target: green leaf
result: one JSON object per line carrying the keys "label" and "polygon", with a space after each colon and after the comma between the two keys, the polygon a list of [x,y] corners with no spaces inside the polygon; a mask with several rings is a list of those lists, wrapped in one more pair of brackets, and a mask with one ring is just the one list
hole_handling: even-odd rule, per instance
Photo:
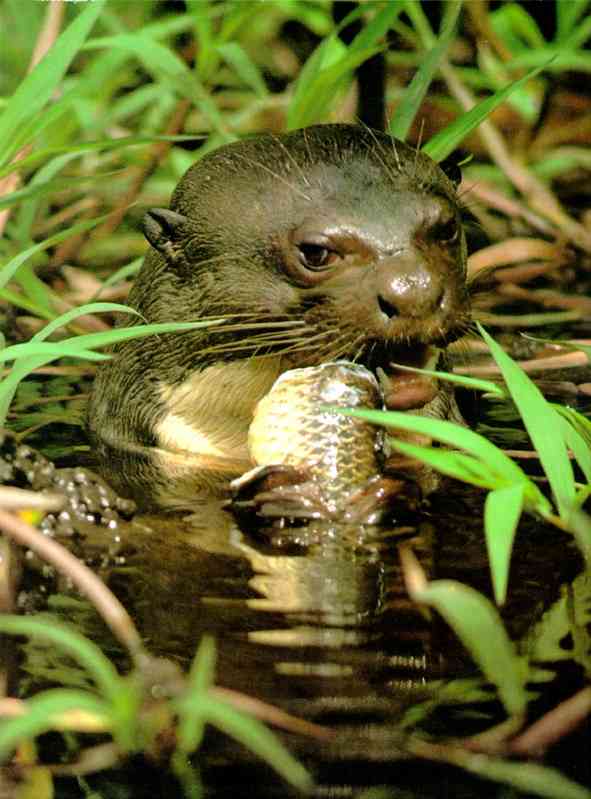
{"label": "green leaf", "polygon": [[527,694],[525,688],[527,670],[522,662],[517,656],[513,645],[508,637],[498,613],[486,597],[468,586],[452,580],[438,580],[428,583],[425,587],[412,592],[413,599],[434,607],[446,620],[468,650],[488,680],[496,686],[503,704],[510,715],[523,714],[527,704]]}
{"label": "green leaf", "polygon": [[508,396],[506,390],[500,385],[492,381],[468,376],[464,375],[412,367],[395,363],[391,364],[402,371],[412,372],[429,376],[468,388],[492,394],[500,398],[504,398]]}
{"label": "green leaf", "polygon": [[591,483],[591,422],[573,408],[565,407],[553,403],[552,407],[560,416],[563,429],[563,437],[567,446],[572,452],[588,483]]}
{"label": "green leaf", "polygon": [[365,13],[362,6],[353,9],[338,26],[337,30],[323,40],[307,61],[298,76],[292,101],[289,107],[287,121],[288,129],[298,128],[318,122],[327,117],[339,91],[350,77],[355,68],[382,49],[377,42],[387,31],[403,8],[403,4],[398,0],[386,4],[359,33],[348,48],[338,39],[337,32]]}
{"label": "green leaf", "polygon": [[463,114],[430,139],[422,149],[425,153],[438,162],[447,157],[461,142],[466,136],[491,114],[493,110],[506,100],[509,95],[519,87],[546,68],[550,62],[549,61],[530,71],[520,79],[514,82],[505,88],[496,92],[490,97],[477,104],[469,111]]}
{"label": "green leaf", "polygon": [[250,87],[259,98],[263,98],[268,95],[268,91],[262,75],[258,67],[249,57],[242,47],[235,42],[229,42],[224,44],[218,44],[216,48],[218,52],[226,62],[230,66],[246,85]]}
{"label": "green leaf", "polygon": [[203,693],[212,686],[214,679],[216,660],[216,652],[214,639],[209,635],[204,635],[201,640],[200,644],[192,664],[189,676],[190,689],[198,693]]}
{"label": "green leaf", "polygon": [[26,158],[11,163],[0,169],[0,178],[15,171],[31,168],[44,161],[51,156],[65,154],[80,154],[102,150],[109,151],[161,141],[181,142],[186,141],[196,141],[204,139],[202,135],[184,135],[177,135],[128,136],[115,139],[103,139],[78,143],[73,143],[58,147],[50,147],[36,151]]}
{"label": "green leaf", "polygon": [[5,614],[0,614],[0,632],[6,634],[32,637],[46,641],[62,650],[78,661],[93,679],[103,696],[112,703],[122,688],[122,681],[113,665],[95,644],[72,629],[56,620],[49,623],[45,616],[41,619]]}
{"label": "green leaf", "polygon": [[519,466],[488,440],[468,429],[448,421],[418,416],[401,412],[357,409],[342,409],[327,407],[331,412],[354,416],[376,424],[422,434],[428,436],[448,445],[466,451],[485,463],[498,478],[511,482],[530,482]]}
{"label": "green leaf", "polygon": [[567,513],[575,499],[575,488],[573,472],[562,433],[563,429],[555,411],[545,399],[537,387],[527,375],[503,350],[478,323],[478,327],[502,373],[513,400],[521,416],[527,431],[537,452],[549,482],[561,516]]}
{"label": "green leaf", "polygon": [[216,655],[214,639],[208,635],[203,635],[200,644],[190,669],[188,680],[188,692],[191,696],[191,701],[189,705],[181,703],[179,711],[179,723],[177,733],[178,745],[183,752],[188,753],[195,751],[200,746],[203,736],[205,724],[205,715],[201,708],[200,700],[213,683],[215,669]]}
{"label": "green leaf", "polygon": [[351,45],[355,49],[363,50],[374,45],[386,35],[404,9],[404,0],[391,0],[386,5],[373,16],[370,21],[365,23],[360,31],[355,37]]}
{"label": "green leaf", "polygon": [[514,54],[525,49],[536,49],[544,46],[546,42],[534,18],[521,6],[514,2],[505,4],[495,12],[490,15],[490,23],[497,34]]}
{"label": "green leaf", "polygon": [[80,357],[95,361],[107,360],[108,356],[87,349],[76,343],[71,344],[66,341],[51,343],[31,341],[23,344],[14,345],[4,348],[0,353],[0,363],[4,363],[22,358],[27,358],[35,356],[47,356],[48,360],[58,357]]}
{"label": "green leaf", "polygon": [[414,458],[434,468],[438,471],[449,476],[481,488],[492,489],[506,485],[506,481],[502,479],[484,463],[477,459],[464,453],[417,445],[389,438],[390,443],[396,450],[409,457]]}
{"label": "green leaf", "polygon": [[590,799],[591,794],[587,788],[570,780],[555,769],[535,763],[514,762],[472,754],[458,765],[470,772],[484,778],[509,785],[527,794],[550,799]]}
{"label": "green leaf", "polygon": [[82,348],[97,348],[148,335],[183,332],[217,325],[224,320],[212,320],[172,323],[163,323],[144,325],[137,325],[132,327],[115,329],[107,331],[82,335],[66,340],[62,343],[74,347],[78,346]]}
{"label": "green leaf", "polygon": [[300,84],[299,79],[296,89],[296,93],[288,111],[288,129],[303,127],[319,122],[327,117],[338,93],[346,80],[351,78],[353,70],[373,55],[380,51],[378,47],[347,54],[347,49],[339,43],[334,43],[335,48],[342,47],[343,56],[331,66],[319,69],[309,83],[301,83],[304,88],[301,92],[297,91]]}
{"label": "green leaf", "polygon": [[504,603],[506,596],[511,555],[517,526],[524,507],[525,493],[523,484],[517,484],[512,486],[496,489],[488,494],[485,502],[484,517],[485,534],[490,567],[496,602],[499,606]]}
{"label": "green leaf", "polygon": [[[216,324],[215,319],[204,322],[182,323],[166,323],[159,325],[139,325],[71,338],[55,344],[40,342],[36,337],[26,344],[14,345],[0,351],[0,361],[18,359],[9,375],[0,382],[0,425],[4,423],[8,410],[19,382],[32,371],[52,361],[66,356],[94,361],[107,360],[111,357],[86,349],[86,345],[93,347],[107,346],[125,340],[160,333],[179,332]],[[70,312],[75,314],[77,310]]]}
{"label": "green leaf", "polygon": [[44,240],[36,244],[12,258],[0,271],[0,288],[4,288],[11,279],[22,264],[35,254],[44,250],[73,236],[91,229],[108,218],[110,214],[107,214],[96,218],[79,223]]}
{"label": "green leaf", "polygon": [[226,140],[233,139],[227,129],[225,121],[216,104],[202,85],[180,57],[167,47],[143,33],[126,33],[113,36],[96,38],[87,43],[83,49],[88,50],[99,48],[121,48],[135,55],[146,70],[158,80],[164,82],[174,90],[177,94],[194,102],[207,117],[214,130]]}
{"label": "green leaf", "polygon": [[129,306],[117,303],[109,302],[96,302],[82,305],[69,310],[47,324],[32,337],[31,341],[43,341],[59,328],[68,324],[80,316],[97,313],[114,313],[119,312],[141,317],[140,313]]}
{"label": "green leaf", "polygon": [[58,38],[47,54],[25,78],[19,86],[0,117],[0,164],[5,163],[14,152],[13,141],[15,135],[22,126],[39,115],[46,104],[50,99],[91,30],[103,8],[106,0],[95,0],[84,9]]}
{"label": "green leaf", "polygon": [[35,697],[26,701],[26,713],[21,716],[0,720],[0,762],[6,759],[21,741],[30,739],[55,728],[56,716],[70,710],[80,710],[108,720],[110,715],[108,707],[104,702],[87,692],[76,690],[58,688],[46,691]]}
{"label": "green leaf", "polygon": [[396,137],[405,140],[415,117],[420,107],[442,59],[450,45],[454,34],[458,16],[462,6],[462,0],[449,0],[445,6],[445,14],[441,33],[436,45],[427,51],[418,70],[413,77],[409,86],[405,89],[402,100],[397,109],[395,116],[391,119],[389,129],[391,134]]}
{"label": "green leaf", "polygon": [[303,766],[295,760],[272,733],[262,724],[255,719],[243,714],[226,704],[208,697],[203,697],[203,711],[209,722],[226,734],[232,737],[263,759],[279,773],[288,782],[301,790],[309,790],[312,786],[312,778]]}

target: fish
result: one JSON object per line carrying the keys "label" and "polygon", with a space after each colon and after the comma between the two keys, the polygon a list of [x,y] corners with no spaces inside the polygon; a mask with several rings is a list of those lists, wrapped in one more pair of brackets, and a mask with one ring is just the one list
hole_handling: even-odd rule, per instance
{"label": "fish", "polygon": [[383,444],[383,432],[374,425],[363,420],[332,412],[329,408],[382,408],[383,401],[380,386],[374,375],[363,366],[345,361],[336,361],[313,367],[299,368],[287,371],[276,380],[271,389],[258,403],[249,429],[248,444],[250,455],[257,468],[281,465],[304,471],[309,479],[318,485],[324,502],[330,507],[342,506],[356,492],[381,473],[380,454]]}

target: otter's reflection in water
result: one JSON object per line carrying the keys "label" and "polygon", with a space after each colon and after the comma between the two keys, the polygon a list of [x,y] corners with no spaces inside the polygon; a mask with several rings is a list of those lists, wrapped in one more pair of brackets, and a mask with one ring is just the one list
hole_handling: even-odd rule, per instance
{"label": "otter's reflection in water", "polygon": [[[376,552],[364,551],[352,544],[335,542],[333,529],[327,531],[327,543],[314,546],[298,554],[277,554],[255,546],[240,533],[236,533],[235,544],[249,560],[255,574],[249,581],[249,586],[261,596],[247,600],[248,607],[261,611],[281,612],[289,624],[289,628],[261,629],[249,633],[249,639],[254,642],[287,647],[319,646],[332,648],[362,644],[374,637],[373,623],[384,607],[384,565]],[[333,671],[332,666],[326,663],[322,672]]]}
{"label": "otter's reflection in water", "polygon": [[[285,657],[279,656],[274,665],[276,673],[295,676],[350,677],[359,665],[359,658],[343,659],[343,649],[372,647],[374,653],[384,635],[383,614],[397,605],[408,615],[410,604],[405,598],[396,553],[396,542],[408,536],[409,528],[397,530],[370,529],[318,521],[296,531],[295,539],[315,542],[308,546],[271,546],[235,529],[231,537],[233,545],[248,558],[254,573],[248,583],[258,596],[246,600],[247,607],[257,611],[272,614],[274,622],[280,613],[279,623],[257,628],[248,633],[249,642],[285,649]],[[412,669],[425,667],[425,657],[413,654],[406,665]],[[322,660],[310,657],[310,648],[325,650]],[[305,658],[295,657],[295,651],[306,649]],[[396,665],[404,667],[405,658],[400,653]],[[419,548],[425,540],[415,537]]]}

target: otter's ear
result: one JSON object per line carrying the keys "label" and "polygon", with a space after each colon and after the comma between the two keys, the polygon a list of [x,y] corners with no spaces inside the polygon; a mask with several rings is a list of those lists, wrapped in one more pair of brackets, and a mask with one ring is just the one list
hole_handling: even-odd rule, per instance
{"label": "otter's ear", "polygon": [[180,238],[182,229],[187,221],[187,217],[171,210],[160,208],[153,208],[146,213],[142,221],[143,232],[150,244],[169,260],[173,259],[175,247]]}
{"label": "otter's ear", "polygon": [[446,175],[456,187],[461,183],[462,175],[459,163],[459,155],[452,153],[451,155],[439,162],[439,166]]}

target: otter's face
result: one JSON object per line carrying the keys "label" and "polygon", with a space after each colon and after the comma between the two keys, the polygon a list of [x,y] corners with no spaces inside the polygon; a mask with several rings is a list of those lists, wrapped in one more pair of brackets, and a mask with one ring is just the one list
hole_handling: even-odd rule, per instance
{"label": "otter's face", "polygon": [[[399,382],[395,389],[392,380],[396,363],[422,367],[437,361],[437,351],[466,331],[469,321],[469,302],[465,279],[466,245],[457,205],[448,197],[436,194],[419,193],[409,189],[382,195],[380,205],[356,205],[345,196],[337,196],[305,216],[299,224],[281,235],[276,242],[275,261],[287,280],[298,289],[298,303],[290,311],[304,320],[310,347],[299,346],[294,355],[294,365],[313,365],[342,357],[362,363],[380,376],[386,396],[401,396]],[[418,405],[430,399],[430,395],[418,399]]]}
{"label": "otter's face", "polygon": [[344,359],[361,362],[380,377],[386,396],[401,393],[393,387],[395,364],[430,366],[434,352],[465,332],[470,321],[466,274],[466,246],[453,182],[430,158],[382,134],[346,125],[324,125],[279,136],[267,136],[222,147],[189,170],[173,196],[173,210],[155,209],[146,216],[145,231],[149,240],[164,258],[154,278],[167,285],[166,303],[158,305],[159,322],[183,308],[187,319],[205,315],[225,317],[229,324],[212,330],[206,347],[199,348],[200,364],[272,353],[281,355],[286,369]]}

